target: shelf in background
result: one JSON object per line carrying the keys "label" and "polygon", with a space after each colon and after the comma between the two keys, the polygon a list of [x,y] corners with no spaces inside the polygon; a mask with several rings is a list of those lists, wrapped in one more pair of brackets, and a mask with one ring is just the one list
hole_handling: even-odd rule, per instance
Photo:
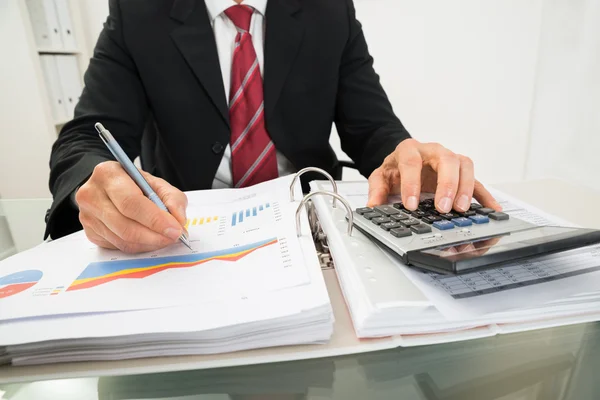
{"label": "shelf in background", "polygon": [[38,48],[38,50],[37,50],[39,54],[61,54],[72,55],[76,55],[81,53],[79,50],[75,49],[60,49],[42,48]]}

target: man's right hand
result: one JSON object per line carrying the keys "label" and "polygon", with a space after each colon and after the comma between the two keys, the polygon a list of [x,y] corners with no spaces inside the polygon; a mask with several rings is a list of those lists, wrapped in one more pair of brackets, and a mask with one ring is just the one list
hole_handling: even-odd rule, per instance
{"label": "man's right hand", "polygon": [[78,189],[76,196],[76,201],[80,210],[79,217],[87,236],[90,241],[101,247],[120,250],[127,253],[136,253],[152,251],[165,247],[176,242],[184,230],[183,226],[186,220],[187,197],[180,191],[163,180],[142,171],[144,177],[169,210],[171,214],[162,210],[145,196],[135,183],[117,162],[109,161],[97,165],[88,181]]}

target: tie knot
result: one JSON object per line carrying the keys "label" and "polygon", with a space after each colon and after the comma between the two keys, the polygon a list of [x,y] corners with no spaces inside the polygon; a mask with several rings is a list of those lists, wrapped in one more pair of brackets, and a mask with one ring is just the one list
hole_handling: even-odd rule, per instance
{"label": "tie knot", "polygon": [[235,24],[237,28],[247,32],[249,31],[250,27],[251,18],[254,10],[252,7],[244,5],[235,5],[225,10],[225,13],[230,20]]}

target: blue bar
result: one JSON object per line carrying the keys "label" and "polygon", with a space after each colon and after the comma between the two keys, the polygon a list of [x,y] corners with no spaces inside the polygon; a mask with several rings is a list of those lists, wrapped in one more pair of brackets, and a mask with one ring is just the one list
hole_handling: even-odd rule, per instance
{"label": "blue bar", "polygon": [[246,212],[246,217],[249,217],[250,215],[250,209],[247,209]]}
{"label": "blue bar", "polygon": [[270,203],[266,203],[266,208],[270,208]]}
{"label": "blue bar", "polygon": [[259,211],[263,211],[263,205],[259,205]]}
{"label": "blue bar", "polygon": [[238,219],[239,223],[242,223],[243,221],[243,211],[239,211],[238,215]]}
{"label": "blue bar", "polygon": [[236,226],[236,217],[237,213],[235,211],[232,215],[232,219],[231,226]]}
{"label": "blue bar", "polygon": [[252,214],[253,216],[257,216],[257,208],[255,207],[253,207],[253,211]]}

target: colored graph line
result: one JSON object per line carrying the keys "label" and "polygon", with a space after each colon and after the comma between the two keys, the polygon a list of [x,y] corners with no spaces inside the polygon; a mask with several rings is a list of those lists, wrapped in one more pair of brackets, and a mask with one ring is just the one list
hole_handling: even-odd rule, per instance
{"label": "colored graph line", "polygon": [[197,226],[207,224],[213,222],[217,222],[219,219],[218,215],[213,217],[200,217],[187,219],[185,226],[187,230],[189,226]]}
{"label": "colored graph line", "polygon": [[236,211],[232,212],[231,225],[233,227],[244,222],[244,215],[246,219],[251,217],[255,217],[259,214],[257,213],[270,208],[270,203],[265,203],[264,205],[260,205],[249,208],[245,210]]}
{"label": "colored graph line", "polygon": [[0,299],[10,297],[26,290],[36,285],[42,277],[43,275],[42,271],[36,270],[27,270],[0,277]]}
{"label": "colored graph line", "polygon": [[277,243],[277,238],[273,238],[242,246],[210,252],[177,256],[117,261],[101,262],[90,263],[74,282],[69,287],[67,291],[86,289],[101,285],[119,279],[142,279],[162,271],[169,269],[193,267],[214,260],[235,262],[257,250]]}

